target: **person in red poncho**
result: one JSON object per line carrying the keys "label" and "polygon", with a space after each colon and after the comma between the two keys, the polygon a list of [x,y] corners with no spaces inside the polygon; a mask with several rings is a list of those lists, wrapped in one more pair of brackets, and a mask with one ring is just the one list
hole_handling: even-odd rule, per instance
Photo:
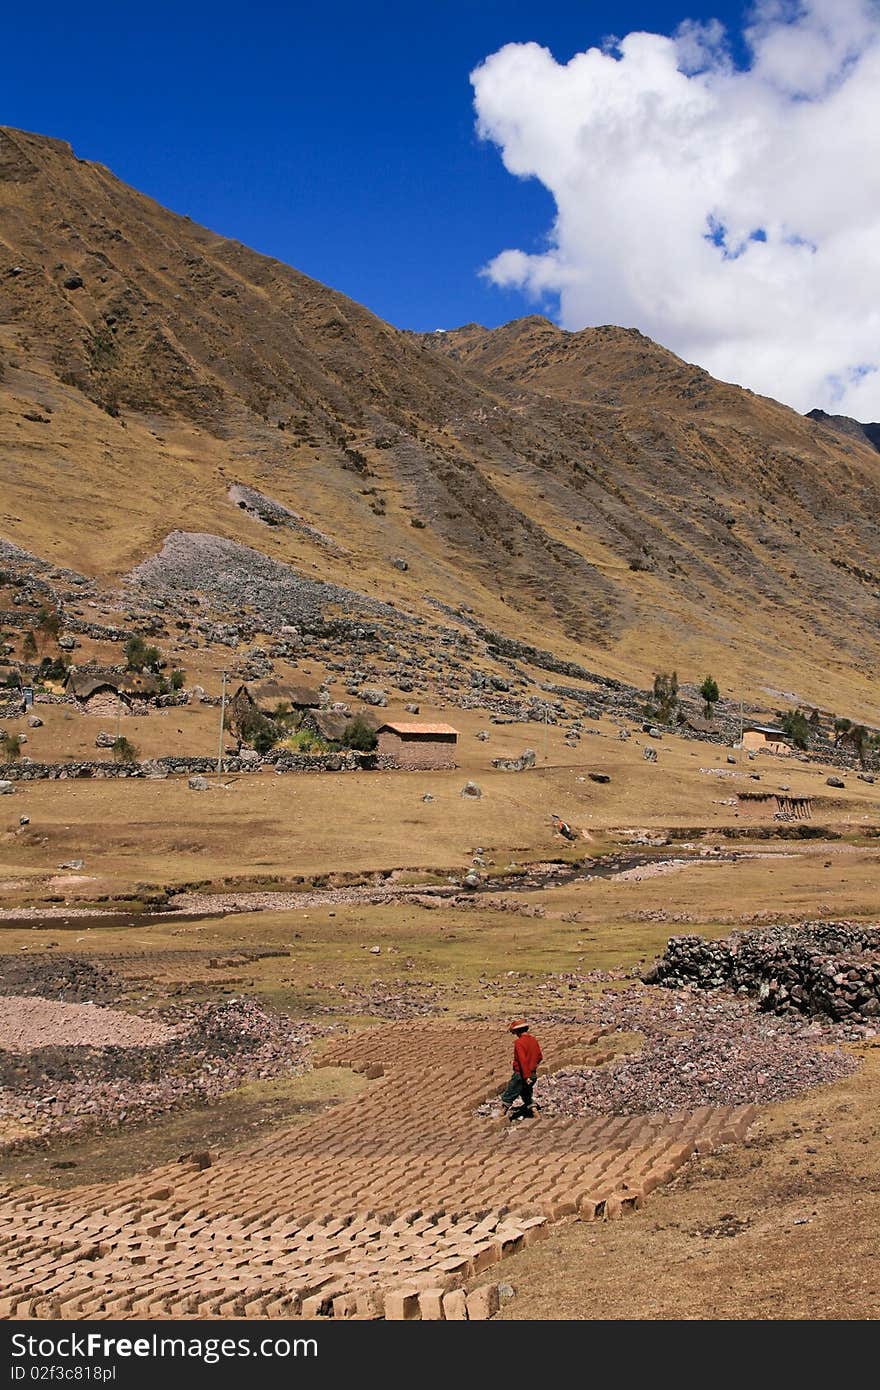
{"label": "person in red poncho", "polygon": [[[501,1097],[504,1117],[534,1118],[533,1089],[537,1076],[537,1068],[543,1057],[541,1047],[535,1038],[529,1034],[529,1024],[524,1019],[516,1019],[509,1024],[508,1031],[515,1035],[513,1070],[511,1079]],[[512,1112],[513,1102],[520,1097],[522,1108]]]}

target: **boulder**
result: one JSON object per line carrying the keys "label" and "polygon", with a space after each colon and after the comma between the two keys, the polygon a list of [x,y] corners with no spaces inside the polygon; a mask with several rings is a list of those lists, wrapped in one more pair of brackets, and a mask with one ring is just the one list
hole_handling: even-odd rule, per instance
{"label": "boulder", "polygon": [[202,791],[209,790],[210,786],[208,781],[204,776],[196,775],[188,779],[188,788],[195,791]]}
{"label": "boulder", "polygon": [[13,782],[6,780],[0,780],[0,795],[10,795],[16,790]]}
{"label": "boulder", "polygon": [[534,767],[536,760],[535,750],[527,749],[517,759],[508,759],[500,758],[492,760],[492,765],[494,769],[514,772],[520,772]]}
{"label": "boulder", "polygon": [[43,727],[44,721],[37,715],[33,714],[28,717],[27,723],[30,728],[38,728]]}
{"label": "boulder", "polygon": [[461,790],[460,796],[464,797],[478,799],[482,797],[482,791],[480,786],[473,781],[469,780]]}
{"label": "boulder", "polygon": [[365,686],[357,690],[357,696],[366,704],[372,706],[383,706],[387,705],[387,694],[382,688]]}
{"label": "boulder", "polygon": [[832,788],[845,789],[845,782],[840,778],[836,776],[829,776],[826,780],[826,784]]}
{"label": "boulder", "polygon": [[100,731],[95,739],[95,746],[98,748],[113,748],[115,741],[115,736],[105,731]]}

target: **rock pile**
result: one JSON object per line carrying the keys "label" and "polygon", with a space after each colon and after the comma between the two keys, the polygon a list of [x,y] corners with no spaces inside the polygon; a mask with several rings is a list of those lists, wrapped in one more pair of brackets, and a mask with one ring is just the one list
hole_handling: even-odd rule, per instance
{"label": "rock pile", "polygon": [[[26,1124],[32,1138],[20,1141],[26,1146],[55,1134],[72,1134],[158,1115],[185,1105],[209,1103],[246,1080],[274,1078],[303,1070],[313,1038],[327,1029],[272,1013],[252,999],[237,998],[219,1005],[212,1003],[165,1011],[160,1021],[173,1036],[156,1046],[46,1045],[25,1052],[0,1050],[0,1121],[11,1120]],[[148,1020],[138,1019],[137,1026],[143,1028]]]}
{"label": "rock pile", "polygon": [[772,1012],[824,1015],[836,1021],[874,1020],[880,1017],[880,929],[844,922],[830,922],[735,933],[723,941],[709,941],[697,936],[672,937],[664,954],[644,977],[646,982],[673,988],[689,985],[707,989],[726,988],[757,997],[761,1009]]}

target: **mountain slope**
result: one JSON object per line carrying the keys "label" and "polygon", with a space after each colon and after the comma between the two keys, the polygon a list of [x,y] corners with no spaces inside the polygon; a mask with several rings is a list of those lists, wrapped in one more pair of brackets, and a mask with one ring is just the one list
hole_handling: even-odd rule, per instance
{"label": "mountain slope", "polygon": [[171,532],[225,537],[316,578],[436,620],[434,601],[469,608],[484,625],[642,685],[661,666],[699,677],[708,669],[749,691],[772,685],[827,704],[835,693],[880,716],[872,686],[880,609],[876,555],[880,465],[868,441],[847,440],[777,404],[718,382],[632,331],[607,327],[570,335],[541,319],[525,319],[490,332],[473,325],[447,334],[418,335],[397,331],[340,294],[160,207],[55,140],[4,129],[0,131],[0,536],[50,560],[114,582],[160,551]]}

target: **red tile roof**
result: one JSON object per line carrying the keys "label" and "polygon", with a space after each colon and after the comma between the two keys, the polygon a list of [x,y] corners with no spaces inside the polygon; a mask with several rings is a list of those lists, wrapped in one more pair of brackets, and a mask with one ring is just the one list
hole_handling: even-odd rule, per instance
{"label": "red tile roof", "polygon": [[453,735],[457,737],[458,731],[450,725],[442,723],[423,723],[388,721],[380,726],[377,732],[381,732],[387,729],[401,735]]}

